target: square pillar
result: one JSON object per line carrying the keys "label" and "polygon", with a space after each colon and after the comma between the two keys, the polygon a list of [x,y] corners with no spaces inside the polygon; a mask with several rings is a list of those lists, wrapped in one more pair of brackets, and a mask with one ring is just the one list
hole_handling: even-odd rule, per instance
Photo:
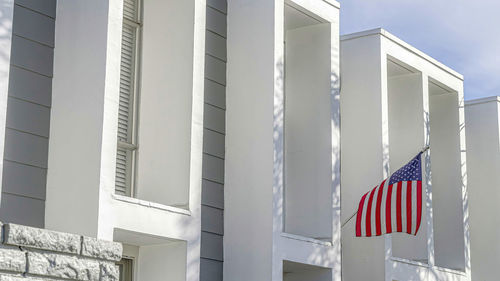
{"label": "square pillar", "polygon": [[500,258],[500,250],[497,241],[500,236],[500,217],[496,215],[499,208],[496,202],[500,196],[500,176],[498,172],[500,165],[500,98],[496,96],[472,100],[468,100],[465,104],[465,110],[467,151],[468,183],[470,190],[469,194],[471,229],[471,244],[472,280],[478,280],[493,281],[499,273],[498,262]]}

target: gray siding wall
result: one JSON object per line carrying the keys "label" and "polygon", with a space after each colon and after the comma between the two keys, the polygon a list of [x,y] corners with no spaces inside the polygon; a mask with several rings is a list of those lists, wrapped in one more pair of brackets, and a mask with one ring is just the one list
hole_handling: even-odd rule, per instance
{"label": "gray siding wall", "polygon": [[0,209],[0,220],[4,222],[11,222],[39,227],[44,227],[45,196],[51,97],[56,4],[56,0],[15,0],[13,24],[13,31],[7,112],[2,190]]}
{"label": "gray siding wall", "polygon": [[226,74],[226,21],[227,5],[226,0],[207,0],[206,25],[205,87],[204,127],[203,168],[202,201],[201,268],[200,276],[201,281],[223,281],[223,238],[224,180],[225,134],[225,96]]}

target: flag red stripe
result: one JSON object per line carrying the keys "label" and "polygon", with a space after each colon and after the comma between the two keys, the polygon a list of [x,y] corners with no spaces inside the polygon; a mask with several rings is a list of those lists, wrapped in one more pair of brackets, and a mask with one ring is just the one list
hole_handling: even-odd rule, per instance
{"label": "flag red stripe", "polygon": [[366,197],[368,193],[366,193],[362,198],[359,204],[359,205],[357,213],[356,226],[356,236],[358,237],[362,236],[361,232],[362,216],[364,202]]}
{"label": "flag red stripe", "polygon": [[378,236],[382,235],[381,226],[381,209],[383,190],[386,179],[380,185],[378,189],[377,199],[376,206],[376,235]]}
{"label": "flag red stripe", "polygon": [[412,181],[407,181],[406,203],[406,207],[407,231],[408,234],[411,234],[412,222]]}
{"label": "flag red stripe", "polygon": [[367,207],[366,220],[366,235],[367,237],[371,236],[371,212],[373,200],[375,190],[378,188],[376,187],[371,191]]}
{"label": "flag red stripe", "polygon": [[415,235],[417,234],[420,226],[421,221],[422,209],[422,183],[421,181],[417,181],[417,223],[416,228]]}
{"label": "flag red stripe", "polygon": [[402,232],[402,205],[401,199],[402,201],[402,182],[398,182],[397,185],[396,207],[397,223],[397,232]]}
{"label": "flag red stripe", "polygon": [[391,211],[392,203],[391,201],[392,197],[392,193],[393,185],[389,185],[388,188],[387,196],[386,201],[386,233],[392,233],[392,228]]}

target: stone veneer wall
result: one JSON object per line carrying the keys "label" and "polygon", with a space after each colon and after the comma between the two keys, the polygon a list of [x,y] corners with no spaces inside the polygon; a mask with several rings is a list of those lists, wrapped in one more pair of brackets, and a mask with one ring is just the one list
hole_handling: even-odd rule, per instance
{"label": "stone veneer wall", "polygon": [[114,242],[105,241],[79,235],[59,232],[13,224],[0,225],[1,235],[0,256],[0,281],[19,281],[24,280],[28,281],[59,280],[104,281],[119,281],[119,272],[115,262],[120,260],[122,255],[122,244]]}

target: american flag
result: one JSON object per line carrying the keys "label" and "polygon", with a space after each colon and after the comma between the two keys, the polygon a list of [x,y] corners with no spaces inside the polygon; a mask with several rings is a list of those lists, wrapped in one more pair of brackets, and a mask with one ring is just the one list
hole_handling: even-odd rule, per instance
{"label": "american flag", "polygon": [[408,163],[363,196],[360,201],[357,213],[356,224],[356,237],[364,237],[379,236],[386,233],[401,232],[416,235],[420,227],[422,212],[422,182],[421,159],[422,151]]}

